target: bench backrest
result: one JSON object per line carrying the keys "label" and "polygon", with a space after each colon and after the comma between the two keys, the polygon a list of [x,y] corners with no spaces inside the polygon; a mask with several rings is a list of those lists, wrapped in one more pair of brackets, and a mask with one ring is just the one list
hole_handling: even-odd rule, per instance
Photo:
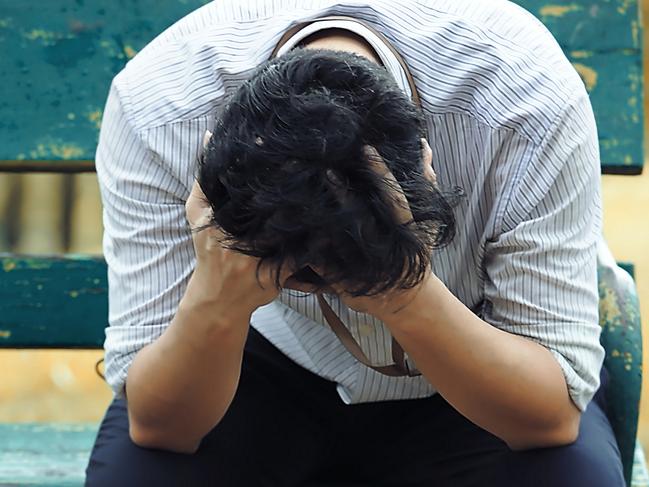
{"label": "bench backrest", "polygon": [[104,339],[104,329],[107,325],[108,310],[106,265],[103,258],[81,256],[21,257],[0,253],[0,348],[102,348]]}
{"label": "bench backrest", "polygon": [[[163,9],[153,0],[129,0],[125,2],[77,2],[72,0],[43,3],[16,2],[5,5],[0,24],[0,45],[5,47],[5,65],[15,68],[0,70],[0,83],[5,87],[0,96],[0,171],[91,171],[103,105],[111,79],[136,52],[158,33],[183,15],[208,2],[201,0],[167,3]],[[599,128],[603,173],[639,174],[643,165],[642,40],[637,3],[626,0],[577,0],[567,5],[549,5],[539,0],[518,0],[519,4],[540,18],[553,33],[585,82],[591,96]],[[101,348],[107,321],[107,289],[105,264],[101,258],[74,256],[44,257],[0,255],[0,347]]]}
{"label": "bench backrest", "polygon": [[[111,79],[137,51],[174,21],[195,8],[205,4],[208,0],[186,0],[161,4],[154,0],[127,0],[120,2],[80,2],[72,0],[58,0],[53,2],[4,2],[0,23],[0,43],[4,68],[0,70],[0,141],[0,170],[88,171],[93,169],[93,158],[104,103]],[[578,0],[549,4],[543,0],[517,0],[519,4],[541,19],[553,33],[585,82],[591,94],[600,134],[603,173],[636,174],[641,171],[643,162],[642,43],[637,1],[624,0]]]}
{"label": "bench backrest", "polygon": [[[92,172],[93,159],[105,98],[112,78],[141,47],[176,20],[208,0],[187,0],[161,3],[155,0],[125,0],[118,2],[81,2],[77,0],[58,0],[54,2],[4,2],[0,19],[0,45],[3,56],[0,84],[0,171]],[[575,0],[550,5],[540,0],[517,0],[519,4],[545,22],[581,76],[591,96],[599,130],[602,170],[604,174],[640,174],[643,164],[643,108],[642,35],[637,0]],[[108,319],[106,265],[101,257],[67,256],[18,256],[0,253],[0,348],[102,348]],[[600,309],[603,343],[607,351],[606,364],[614,378],[610,395],[613,399],[609,412],[625,468],[625,479],[630,479],[636,433],[641,377],[641,331],[633,282],[609,259],[600,259]]]}

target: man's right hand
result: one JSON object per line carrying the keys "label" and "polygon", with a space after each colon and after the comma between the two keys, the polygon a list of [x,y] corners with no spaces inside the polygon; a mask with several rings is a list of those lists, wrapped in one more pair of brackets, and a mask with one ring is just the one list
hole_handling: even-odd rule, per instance
{"label": "man's right hand", "polygon": [[[130,437],[139,446],[188,453],[196,452],[203,436],[220,421],[230,405],[238,386],[245,343],[251,314],[260,306],[267,304],[277,297],[280,290],[275,283],[275,271],[263,264],[257,273],[259,260],[229,249],[223,244],[224,234],[212,221],[211,208],[199,185],[195,183],[185,206],[187,218],[192,229],[206,227],[192,234],[196,257],[196,266],[171,324],[159,338],[138,352],[130,368],[126,385],[129,405]],[[284,282],[292,272],[288,269],[280,274],[280,283]]]}
{"label": "man's right hand", "polygon": [[[259,267],[259,259],[228,249],[224,242],[225,236],[221,229],[213,224],[211,207],[198,182],[195,181],[185,206],[187,219],[193,232],[193,241],[197,262],[190,286],[195,297],[202,301],[214,304],[225,313],[235,316],[248,316],[259,307],[269,303],[279,295],[280,289],[276,284],[276,270],[265,264]],[[282,286],[295,270],[286,264],[280,271],[279,282]],[[207,130],[204,140],[204,147],[208,143],[211,133]],[[201,226],[206,228],[197,231]]]}

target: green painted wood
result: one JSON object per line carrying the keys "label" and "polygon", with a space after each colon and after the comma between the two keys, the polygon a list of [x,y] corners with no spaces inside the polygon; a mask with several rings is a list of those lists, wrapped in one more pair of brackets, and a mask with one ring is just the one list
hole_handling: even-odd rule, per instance
{"label": "green painted wood", "polygon": [[17,485],[82,486],[85,479],[85,470],[98,428],[98,424],[90,423],[24,423],[0,424],[0,486]]}
{"label": "green painted wood", "polygon": [[51,165],[43,165],[41,161],[59,161],[66,170],[91,170],[104,103],[112,78],[136,52],[171,24],[209,0],[178,0],[161,3],[155,0],[123,0],[117,1],[61,0],[41,2],[17,2],[13,0],[0,0],[0,87],[0,162],[0,170],[16,170],[21,168],[50,169]]}
{"label": "green painted wood", "polygon": [[605,174],[641,174],[644,161],[643,144],[643,79],[642,26],[639,19],[639,5],[637,0],[577,0],[571,1],[517,0],[515,1],[539,18],[555,36],[564,51],[584,80],[590,95],[597,121],[600,139],[602,169]]}
{"label": "green painted wood", "polygon": [[639,440],[636,440],[636,446],[634,456],[633,472],[630,487],[649,487],[649,470],[647,467],[646,457],[642,445]]}
{"label": "green painted wood", "polygon": [[[0,66],[0,82],[4,89],[0,94],[0,170],[56,170],[56,163],[63,170],[91,170],[102,110],[111,79],[136,52],[166,27],[208,0],[179,0],[162,4],[153,0],[122,0],[117,2],[74,0],[59,0],[52,2],[19,2],[0,0],[0,51],[4,61]],[[517,0],[520,4],[545,22],[582,75],[590,91],[600,131],[603,172],[639,174],[643,163],[642,129],[643,125],[641,27],[638,23],[638,2],[629,0],[579,0],[554,3],[541,0]]]}
{"label": "green painted wood", "polygon": [[610,380],[607,397],[608,405],[608,415],[620,450],[626,481],[630,483],[637,432],[642,380],[642,332],[638,297],[633,280],[630,275],[619,267],[601,260],[598,270],[600,323],[602,327],[601,342],[606,351],[604,364],[609,372]]}
{"label": "green painted wood", "polygon": [[[107,318],[107,290],[105,262],[100,258],[73,256],[51,257],[21,257],[0,253],[0,348],[40,347],[49,348],[102,348]],[[642,335],[638,299],[632,277],[613,262],[600,257],[598,271],[600,303],[601,342],[606,350],[605,364],[610,373],[609,396],[609,416],[621,453],[626,479],[631,479],[633,465],[642,378]],[[0,484],[6,470],[4,453],[0,447]],[[60,436],[62,456],[72,443]],[[20,440],[27,445],[36,444],[38,438]],[[0,429],[0,438],[12,437]],[[23,430],[23,436],[30,437],[30,430]]]}
{"label": "green painted wood", "polygon": [[635,266],[633,263],[629,262],[617,262],[618,266],[620,267],[628,273],[631,277],[635,279]]}
{"label": "green painted wood", "polygon": [[26,257],[0,254],[0,348],[102,348],[104,339],[104,329],[107,325],[107,279],[106,264],[102,258],[78,256]]}

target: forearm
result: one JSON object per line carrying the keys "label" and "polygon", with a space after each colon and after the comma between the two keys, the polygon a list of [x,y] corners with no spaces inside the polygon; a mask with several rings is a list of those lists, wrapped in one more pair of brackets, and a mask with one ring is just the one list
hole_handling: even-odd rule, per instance
{"label": "forearm", "polygon": [[403,310],[407,313],[387,323],[396,339],[413,359],[421,372],[445,399],[462,414],[476,424],[504,440],[512,449],[520,449],[567,444],[576,438],[579,421],[579,411],[570,399],[562,371],[557,361],[548,350],[539,344],[496,328],[477,317],[453,295],[434,275],[429,285],[422,289],[415,299],[419,302]]}
{"label": "forearm", "polygon": [[140,350],[130,367],[126,384],[126,390],[131,439],[141,446],[191,453],[197,449],[203,436],[209,432],[224,416],[234,396],[238,385],[244,346],[249,324],[249,315],[238,313],[227,316],[213,303],[201,299],[201,291],[193,276],[171,324],[156,341]]}

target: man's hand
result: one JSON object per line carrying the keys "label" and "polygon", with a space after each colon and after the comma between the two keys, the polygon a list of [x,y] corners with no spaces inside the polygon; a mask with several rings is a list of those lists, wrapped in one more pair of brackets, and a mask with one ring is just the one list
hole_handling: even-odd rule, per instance
{"label": "man's hand", "polygon": [[[418,285],[411,289],[394,289],[375,296],[352,297],[344,291],[340,285],[331,286],[348,307],[357,311],[370,314],[384,321],[391,320],[408,307],[417,306],[419,301],[425,298],[426,291],[433,291],[429,285],[432,273],[429,265],[424,279]],[[364,148],[366,157],[371,169],[385,179],[388,195],[392,202],[393,210],[399,223],[406,224],[412,222],[414,218],[404,193],[396,179],[374,147],[368,145]],[[426,140],[422,138],[422,158],[424,174],[436,185],[436,176],[431,166],[432,152]],[[318,273],[323,275],[322,270],[314,269]]]}
{"label": "man's hand", "polygon": [[[211,207],[197,180],[193,186],[185,206],[187,219],[193,232],[193,241],[197,262],[192,278],[193,290],[203,290],[197,298],[209,303],[218,304],[219,309],[226,310],[234,316],[245,316],[251,314],[259,307],[269,303],[278,296],[280,289],[276,284],[276,270],[267,265],[258,266],[260,260],[229,249],[224,243],[225,235],[219,228],[213,225]],[[282,285],[295,270],[285,265],[280,272],[279,281]],[[211,135],[208,131],[204,140],[205,144]]]}

